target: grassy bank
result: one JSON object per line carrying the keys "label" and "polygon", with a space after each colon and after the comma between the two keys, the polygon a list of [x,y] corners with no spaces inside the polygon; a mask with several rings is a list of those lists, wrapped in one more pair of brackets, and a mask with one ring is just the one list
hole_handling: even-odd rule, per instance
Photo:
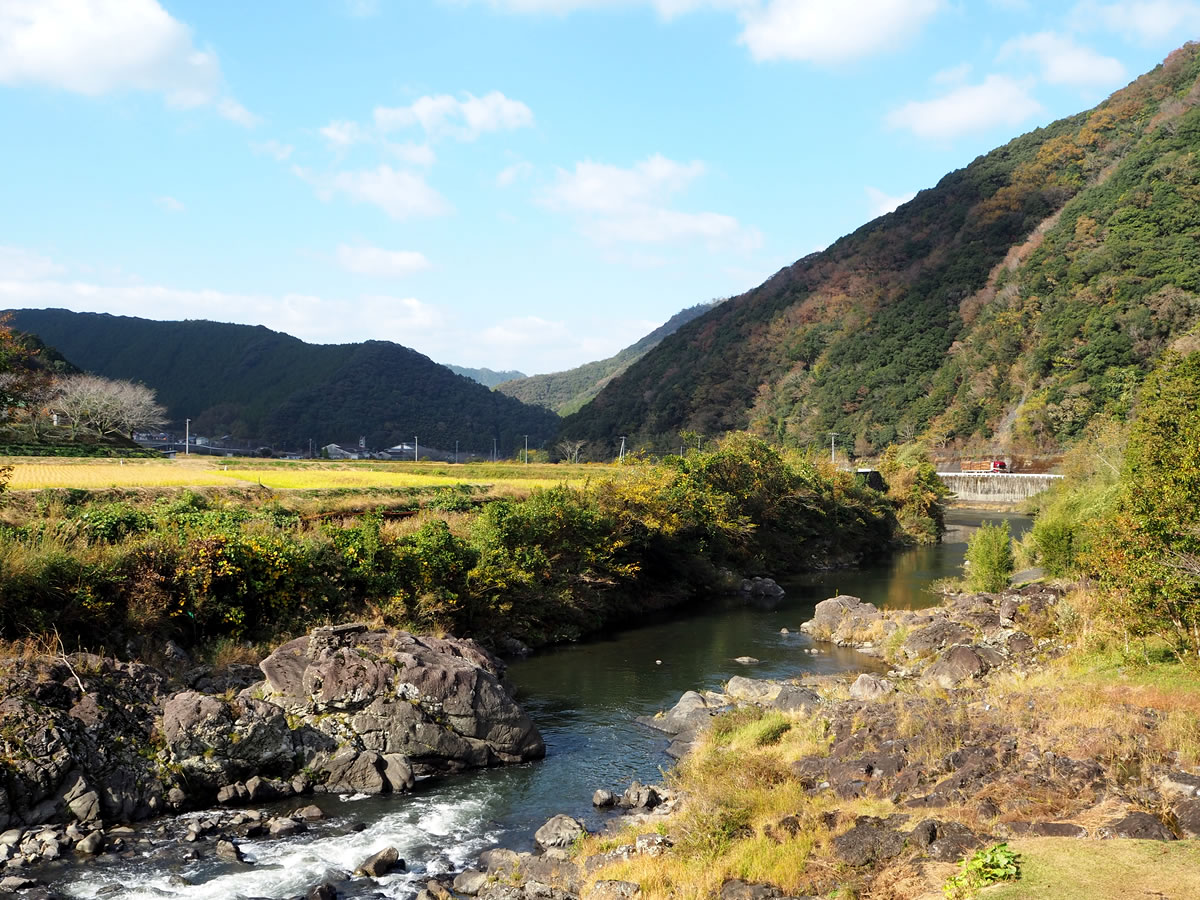
{"label": "grassy bank", "polygon": [[[737,434],[713,451],[618,467],[460,466],[258,463],[216,461],[89,463],[51,466],[70,487],[8,493],[0,513],[0,635],[10,638],[56,631],[70,644],[124,646],[127,639],[171,637],[191,645],[221,640],[268,642],[319,624],[364,617],[422,632],[448,632],[494,640],[508,635],[534,645],[571,639],[613,621],[631,621],[653,608],[682,603],[722,582],[721,567],[745,574],[851,563],[886,551],[901,539],[896,502],[860,484],[854,477],[808,459],[785,460],[761,442]],[[174,477],[215,486],[182,491],[169,487]],[[547,470],[575,479],[545,486]],[[94,491],[84,488],[103,469]]]}

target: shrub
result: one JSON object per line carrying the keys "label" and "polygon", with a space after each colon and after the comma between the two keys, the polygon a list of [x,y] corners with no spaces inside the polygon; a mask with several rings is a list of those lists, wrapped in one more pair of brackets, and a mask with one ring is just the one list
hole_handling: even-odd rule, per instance
{"label": "shrub", "polygon": [[974,591],[997,592],[1007,587],[1014,569],[1014,558],[1008,521],[1006,520],[999,525],[984,524],[970,537],[966,554],[966,572],[969,588]]}

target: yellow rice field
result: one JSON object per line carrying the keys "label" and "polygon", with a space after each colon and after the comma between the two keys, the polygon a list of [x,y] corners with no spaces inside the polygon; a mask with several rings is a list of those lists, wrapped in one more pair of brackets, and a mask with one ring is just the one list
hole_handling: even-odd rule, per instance
{"label": "yellow rice field", "polygon": [[182,459],[142,460],[35,458],[14,458],[4,461],[14,467],[9,490],[37,490],[51,488],[73,488],[84,489],[259,485],[275,490],[299,490],[428,487],[466,483],[525,488],[554,486],[563,482],[580,483],[589,473],[585,466],[498,464],[449,466],[438,463],[399,463],[304,461],[279,462],[260,460],[186,457]]}

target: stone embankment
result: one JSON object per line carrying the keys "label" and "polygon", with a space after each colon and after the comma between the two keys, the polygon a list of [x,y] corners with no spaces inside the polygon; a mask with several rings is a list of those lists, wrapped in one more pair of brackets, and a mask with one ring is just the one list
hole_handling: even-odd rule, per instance
{"label": "stone embankment", "polygon": [[[1051,587],[1034,586],[1006,593],[953,596],[935,610],[883,612],[855,597],[841,596],[822,602],[801,629],[816,639],[855,648],[893,664],[886,677],[864,673],[853,679],[823,676],[782,683],[735,676],[718,692],[686,692],[671,710],[638,720],[671,736],[671,755],[687,754],[720,712],[749,704],[825,723],[826,751],[792,760],[789,774],[826,810],[816,817],[798,812],[764,827],[764,835],[778,843],[793,839],[801,829],[824,829],[832,865],[817,867],[806,894],[823,897],[852,883],[861,890],[892,865],[920,874],[928,866],[956,862],[982,846],[1017,836],[1167,840],[1200,838],[1200,775],[1146,755],[1135,772],[1129,760],[1067,751],[1056,743],[1057,731],[1037,716],[1037,700],[993,686],[995,677],[1031,675],[1064,650],[1055,637],[1062,591]],[[667,788],[634,785],[621,796],[599,789],[594,804],[636,807],[647,830],[632,843],[586,858],[567,852],[582,832],[581,823],[560,815],[538,832],[539,853],[488,852],[475,870],[427,887],[421,898],[472,896],[487,900],[639,897],[639,884],[603,879],[604,866],[638,855],[672,853],[671,813],[687,800]],[[720,890],[722,900],[785,897],[775,885],[727,880]],[[1147,710],[1143,728],[1151,730],[1161,724]],[[1008,699],[1021,715],[992,704]],[[1138,734],[1131,743],[1145,747],[1148,734]],[[1090,739],[1099,748],[1103,735]]]}
{"label": "stone embankment", "polygon": [[[88,856],[127,842],[128,824],[155,814],[224,804],[263,803],[313,791],[376,793],[409,790],[415,777],[540,758],[546,750],[536,727],[502,686],[503,665],[472,641],[434,638],[349,625],[325,628],[281,646],[257,667],[242,666],[216,677],[207,668],[188,672],[182,687],[152,667],[84,654],[9,659],[0,672],[0,864],[19,881],[24,868],[71,852]],[[273,834],[301,828],[303,816],[293,826],[283,822],[265,828]]]}

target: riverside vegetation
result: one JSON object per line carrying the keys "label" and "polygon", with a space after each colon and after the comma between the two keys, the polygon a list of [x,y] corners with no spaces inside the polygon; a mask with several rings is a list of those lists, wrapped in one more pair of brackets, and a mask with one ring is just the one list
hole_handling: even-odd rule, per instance
{"label": "riverside vegetation", "polygon": [[938,534],[941,497],[930,466],[917,458],[894,464],[902,490],[893,498],[869,489],[854,477],[806,457],[784,458],[756,438],[731,434],[715,449],[653,463],[636,458],[609,477],[533,490],[525,496],[493,496],[468,486],[370,492],[274,492],[259,488],[200,491],[112,491],[54,490],[9,493],[0,514],[0,634],[10,639],[56,632],[68,646],[149,647],[169,637],[189,646],[221,642],[270,642],[320,624],[364,617],[410,630],[476,636],[495,646],[508,637],[533,645],[576,638],[605,624],[634,621],[652,610],[682,603],[729,580],[722,568],[747,574],[853,563],[877,555],[904,539],[901,520],[925,540]]}
{"label": "riverside vegetation", "polygon": [[[667,777],[665,815],[641,815],[615,834],[590,836],[579,843],[562,887],[584,897],[869,898],[876,900],[975,896],[991,882],[985,897],[1106,900],[1138,894],[1200,895],[1200,729],[1197,532],[1200,501],[1200,351],[1166,353],[1140,393],[1133,422],[1101,421],[1064,462],[1071,477],[1039,500],[1035,526],[1015,549],[1003,529],[981,530],[972,542],[974,574],[985,580],[1012,572],[1013,556],[1051,571],[1054,583],[949,595],[934,609],[882,611],[848,596],[824,601],[803,629],[816,638],[854,647],[892,666],[887,678],[809,677],[784,685],[736,677],[720,693],[686,694],[675,708],[649,722],[672,735],[687,755]],[[490,900],[536,896],[497,887],[479,893]],[[480,862],[496,878],[491,856]]]}

